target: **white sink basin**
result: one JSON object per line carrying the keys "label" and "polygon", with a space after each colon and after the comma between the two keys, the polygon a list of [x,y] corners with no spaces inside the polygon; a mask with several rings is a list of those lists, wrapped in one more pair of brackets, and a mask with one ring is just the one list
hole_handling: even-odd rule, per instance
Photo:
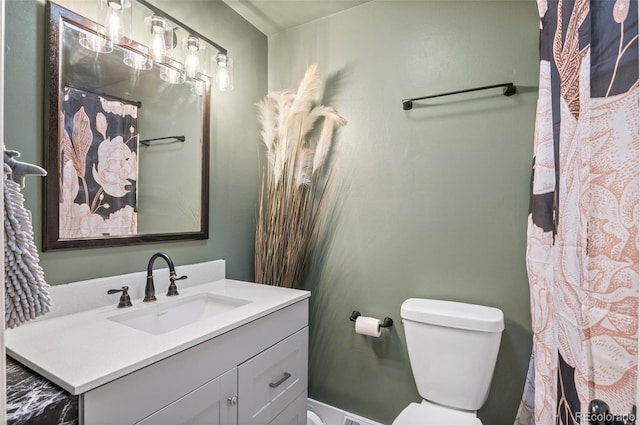
{"label": "white sink basin", "polygon": [[152,306],[143,306],[139,309],[122,313],[108,317],[108,319],[132,328],[152,334],[163,334],[228,311],[252,302],[243,299],[205,293],[183,298],[177,297],[165,303]]}

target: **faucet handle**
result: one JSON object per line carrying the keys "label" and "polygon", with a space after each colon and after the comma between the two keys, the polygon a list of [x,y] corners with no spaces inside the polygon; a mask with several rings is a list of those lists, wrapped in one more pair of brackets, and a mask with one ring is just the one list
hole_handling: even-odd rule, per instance
{"label": "faucet handle", "polygon": [[187,279],[187,276],[185,275],[179,277],[178,278],[174,272],[170,276],[170,285],[168,289],[167,296],[174,296],[179,295],[176,284],[175,283],[176,280],[182,280]]}
{"label": "faucet handle", "polygon": [[123,292],[122,293],[119,300],[118,308],[122,308],[131,307],[132,305],[130,298],[128,294],[129,287],[128,286],[124,286],[120,289],[110,289],[106,292],[109,294],[114,294],[119,292]]}

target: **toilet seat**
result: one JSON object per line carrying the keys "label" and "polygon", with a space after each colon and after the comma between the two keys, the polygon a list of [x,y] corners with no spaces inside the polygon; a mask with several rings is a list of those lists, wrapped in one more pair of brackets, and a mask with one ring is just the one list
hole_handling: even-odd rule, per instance
{"label": "toilet seat", "polygon": [[467,412],[444,407],[433,404],[423,400],[422,404],[412,403],[405,408],[394,421],[392,425],[482,425],[482,423],[477,417],[475,412]]}

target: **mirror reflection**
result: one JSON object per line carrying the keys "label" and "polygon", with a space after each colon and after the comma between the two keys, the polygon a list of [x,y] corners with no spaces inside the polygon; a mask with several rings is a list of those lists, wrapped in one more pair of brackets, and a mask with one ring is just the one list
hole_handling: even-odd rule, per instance
{"label": "mirror reflection", "polygon": [[207,237],[208,202],[209,102],[210,78],[202,74],[187,76],[182,63],[167,58],[161,63],[150,61],[145,53],[146,47],[130,40],[124,45],[107,46],[96,24],[57,5],[50,3],[50,70],[59,70],[50,74],[50,131],[44,164],[50,172],[46,180],[45,249],[116,245],[174,239],[199,239]]}

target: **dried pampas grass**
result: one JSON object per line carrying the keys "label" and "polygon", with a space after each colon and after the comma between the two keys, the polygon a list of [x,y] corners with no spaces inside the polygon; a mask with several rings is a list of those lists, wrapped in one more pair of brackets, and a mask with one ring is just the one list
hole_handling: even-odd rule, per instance
{"label": "dried pampas grass", "polygon": [[[333,108],[321,105],[322,83],[317,70],[317,64],[308,68],[296,92],[285,91],[269,93],[257,106],[262,140],[266,148],[267,160],[262,182],[256,231],[255,252],[255,280],[260,283],[294,288],[300,285],[306,264],[314,244],[319,221],[326,206],[326,196],[330,178],[327,160],[331,149],[334,130],[347,123]],[[313,131],[317,126],[320,131]]]}

